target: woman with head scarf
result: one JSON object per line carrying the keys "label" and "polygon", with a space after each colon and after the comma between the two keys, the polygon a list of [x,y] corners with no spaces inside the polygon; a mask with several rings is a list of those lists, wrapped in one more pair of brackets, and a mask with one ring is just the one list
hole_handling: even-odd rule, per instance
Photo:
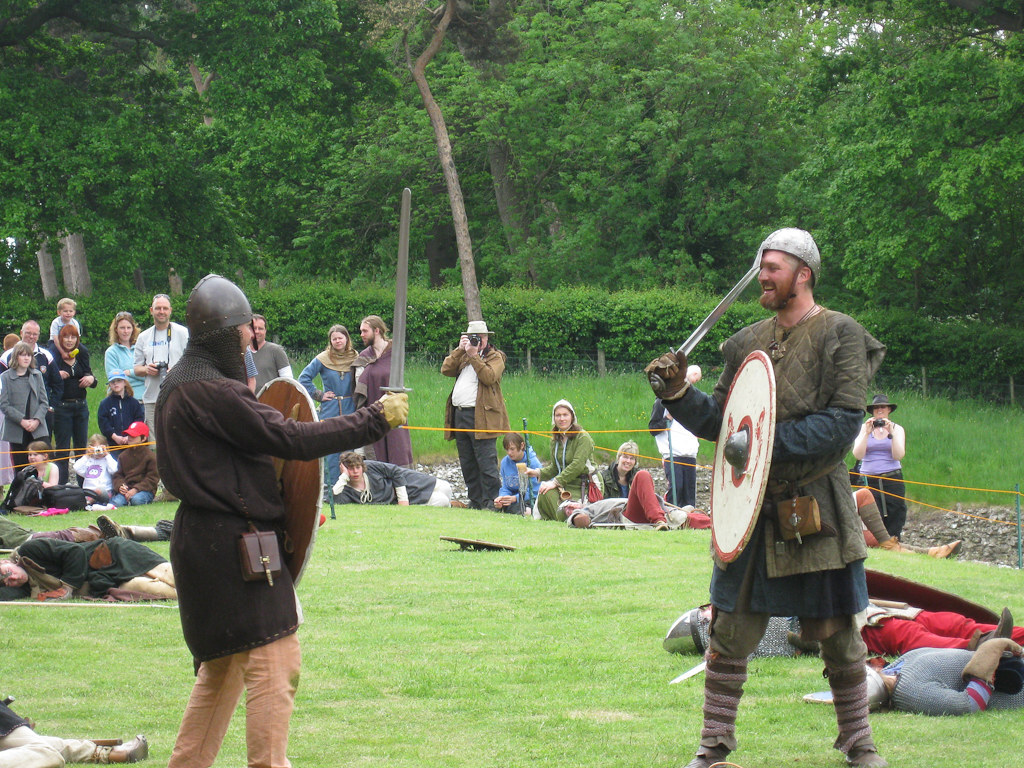
{"label": "woman with head scarf", "polygon": [[[352,397],[354,380],[352,365],[357,355],[346,327],[340,323],[330,327],[328,345],[302,371],[298,380],[314,400],[320,403],[320,419],[355,412],[355,404]],[[326,457],[329,476],[329,487],[333,487],[339,476],[339,454],[332,454]],[[313,381],[319,375],[322,389],[317,389]]]}
{"label": "woman with head scarf", "polygon": [[565,513],[559,509],[560,502],[570,498],[581,499],[583,482],[587,481],[593,469],[592,458],[594,451],[594,442],[590,435],[579,426],[574,408],[568,400],[561,399],[554,406],[552,412],[551,462],[539,469],[528,469],[526,474],[541,479],[537,504],[537,514],[544,519],[565,521]]}

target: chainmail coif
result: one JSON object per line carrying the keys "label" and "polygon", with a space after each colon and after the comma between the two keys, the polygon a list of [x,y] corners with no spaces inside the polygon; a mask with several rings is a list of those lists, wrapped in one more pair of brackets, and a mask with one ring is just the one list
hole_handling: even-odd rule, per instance
{"label": "chainmail coif", "polygon": [[233,379],[243,383],[247,382],[244,365],[244,354],[241,350],[241,336],[237,327],[228,327],[190,337],[182,357],[168,373],[160,388],[157,404],[157,408],[162,408],[169,394],[180,385],[190,382],[226,378]]}

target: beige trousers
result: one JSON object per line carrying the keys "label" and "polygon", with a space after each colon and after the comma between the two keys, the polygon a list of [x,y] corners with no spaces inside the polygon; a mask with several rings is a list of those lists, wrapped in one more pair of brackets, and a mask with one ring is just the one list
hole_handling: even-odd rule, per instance
{"label": "beige trousers", "polygon": [[155,595],[163,598],[177,599],[174,576],[170,563],[165,562],[161,564],[144,574],[121,584],[121,588]]}
{"label": "beige trousers", "polygon": [[267,645],[201,663],[180,728],[168,768],[208,768],[213,764],[242,693],[246,691],[246,741],[249,768],[291,768],[287,755],[289,725],[301,664],[301,653],[297,635],[293,634]]}
{"label": "beige trousers", "polygon": [[86,740],[69,740],[37,734],[26,726],[15,728],[7,737],[0,737],[0,768],[63,768],[66,762],[80,763],[90,759],[95,752],[96,744]]}

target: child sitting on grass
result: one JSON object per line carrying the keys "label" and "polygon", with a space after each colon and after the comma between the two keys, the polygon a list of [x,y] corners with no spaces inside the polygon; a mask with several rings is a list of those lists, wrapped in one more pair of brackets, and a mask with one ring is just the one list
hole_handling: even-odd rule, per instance
{"label": "child sitting on grass", "polygon": [[140,443],[147,442],[149,435],[149,428],[144,422],[138,421],[132,423],[123,433],[129,438],[126,446],[118,451],[118,467],[111,482],[115,493],[110,502],[116,507],[128,505],[143,505],[152,503],[160,480],[154,453]]}
{"label": "child sitting on grass", "polygon": [[515,431],[504,434],[503,444],[506,454],[500,464],[499,472],[502,484],[498,495],[494,500],[494,506],[498,511],[514,514],[523,514],[527,511],[523,507],[524,496],[526,501],[532,502],[538,497],[540,481],[529,476],[529,490],[523,494],[520,482],[520,474],[518,464],[524,464],[526,468],[539,469],[542,465],[532,447],[527,448],[524,437]]}
{"label": "child sitting on grass", "polygon": [[36,470],[37,475],[45,489],[59,484],[59,470],[56,464],[48,460],[52,450],[50,443],[44,440],[36,440],[27,445],[28,461]]}
{"label": "child sitting on grass", "polygon": [[109,453],[107,440],[100,434],[94,434],[88,440],[86,453],[74,462],[74,471],[81,479],[80,485],[84,490],[92,492],[94,503],[107,504],[113,492],[112,478],[118,469],[118,461]]}

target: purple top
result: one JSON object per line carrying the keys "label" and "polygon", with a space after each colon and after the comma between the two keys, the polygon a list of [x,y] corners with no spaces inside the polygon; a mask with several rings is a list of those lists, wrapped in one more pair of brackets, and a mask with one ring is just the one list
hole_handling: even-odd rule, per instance
{"label": "purple top", "polygon": [[861,470],[864,474],[879,475],[902,468],[901,463],[892,457],[892,440],[888,437],[881,439],[875,438],[873,430],[868,436],[865,454],[861,462]]}

